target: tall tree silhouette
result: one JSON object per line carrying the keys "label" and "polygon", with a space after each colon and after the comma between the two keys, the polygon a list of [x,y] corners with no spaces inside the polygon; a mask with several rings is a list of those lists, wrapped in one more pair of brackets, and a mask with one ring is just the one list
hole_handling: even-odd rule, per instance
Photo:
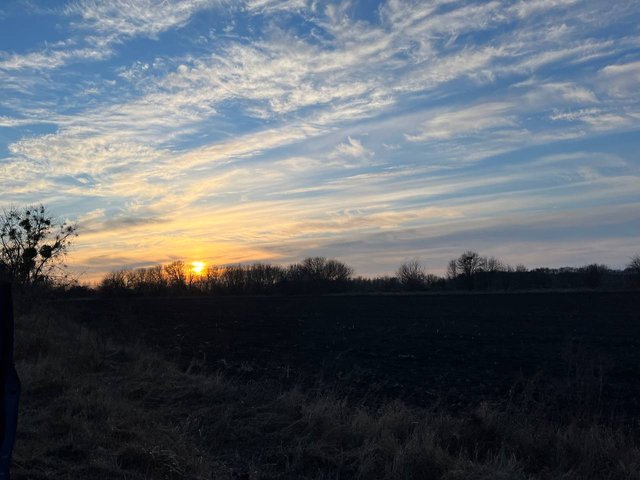
{"label": "tall tree silhouette", "polygon": [[21,209],[13,207],[3,211],[0,215],[0,267],[10,279],[22,284],[32,284],[51,279],[56,269],[61,266],[72,240],[77,234],[77,224],[57,221],[42,204],[35,207],[28,207]]}

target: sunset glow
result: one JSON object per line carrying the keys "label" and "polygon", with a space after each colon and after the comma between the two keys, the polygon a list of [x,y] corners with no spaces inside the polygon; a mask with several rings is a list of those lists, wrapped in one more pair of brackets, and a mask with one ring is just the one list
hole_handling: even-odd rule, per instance
{"label": "sunset glow", "polygon": [[0,127],[0,206],[43,203],[54,213],[78,222],[79,232],[67,262],[81,280],[97,281],[108,271],[214,256],[221,265],[242,262],[292,263],[310,254],[339,258],[363,275],[393,273],[403,259],[419,257],[433,273],[444,273],[447,259],[470,247],[513,263],[544,266],[579,265],[593,261],[621,267],[636,250],[640,208],[640,40],[638,3],[579,0],[495,1],[336,0],[318,1],[243,0],[224,2],[209,0],[32,0],[0,2]]}
{"label": "sunset glow", "polygon": [[192,265],[192,271],[195,275],[199,276],[203,274],[206,266],[204,262],[200,261],[193,261],[191,265]]}

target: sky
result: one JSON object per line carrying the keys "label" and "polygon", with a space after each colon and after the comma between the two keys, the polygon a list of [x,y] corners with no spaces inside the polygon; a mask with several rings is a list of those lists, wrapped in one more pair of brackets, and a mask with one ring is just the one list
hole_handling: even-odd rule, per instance
{"label": "sky", "polygon": [[43,204],[58,217],[79,223],[79,235],[67,260],[72,271],[88,282],[109,271],[181,260],[223,264],[260,261],[285,264],[316,254],[346,261],[361,275],[392,274],[403,260],[417,258],[433,273],[443,273],[449,259],[468,249],[527,266],[580,265],[597,262],[621,268],[640,247],[640,0],[419,1],[219,0],[0,0],[0,206]]}

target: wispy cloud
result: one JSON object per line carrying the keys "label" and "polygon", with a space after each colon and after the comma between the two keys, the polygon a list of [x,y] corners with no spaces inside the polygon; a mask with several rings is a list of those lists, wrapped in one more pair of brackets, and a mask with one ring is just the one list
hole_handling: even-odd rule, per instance
{"label": "wispy cloud", "polygon": [[329,154],[329,158],[341,158],[364,159],[371,158],[374,154],[374,152],[364,147],[361,141],[349,136],[346,141],[337,145],[333,151]]}
{"label": "wispy cloud", "polygon": [[476,134],[485,130],[508,127],[518,127],[513,117],[508,114],[515,108],[511,103],[488,103],[474,106],[455,111],[438,114],[421,125],[420,132],[414,135],[406,135],[407,140],[412,141],[440,140],[449,139],[462,135]]}
{"label": "wispy cloud", "polygon": [[[639,65],[634,59],[640,44],[631,3],[621,2],[619,11],[597,2],[558,0],[467,2],[390,0],[377,3],[255,0],[235,3],[209,0],[76,0],[54,13],[59,26],[55,41],[24,42],[16,50],[0,44],[0,115],[0,202],[45,200],[77,217],[86,228],[78,243],[77,262],[93,273],[136,258],[149,262],[190,255],[215,255],[222,261],[260,259],[289,260],[309,252],[363,258],[347,244],[390,254],[375,267],[392,272],[392,262],[418,252],[420,245],[442,253],[437,242],[489,237],[491,231],[506,231],[517,216],[542,243],[544,221],[568,211],[586,225],[590,208],[613,212],[620,206],[637,204],[638,163],[631,153],[638,144],[630,133],[640,130]],[[121,255],[130,248],[137,255]]]}
{"label": "wispy cloud", "polygon": [[636,97],[639,95],[638,90],[640,83],[640,61],[634,62],[608,65],[601,70],[601,74],[605,83],[605,87],[611,95],[624,98],[629,96]]}
{"label": "wispy cloud", "polygon": [[73,61],[96,61],[105,59],[111,55],[111,51],[104,48],[79,48],[81,49],[59,50],[51,49],[21,55],[15,54],[3,54],[0,58],[0,69],[7,70],[20,70],[24,69],[39,70],[44,70],[57,68]]}
{"label": "wispy cloud", "polygon": [[[113,45],[132,37],[141,36],[156,38],[158,34],[170,29],[184,26],[195,13],[203,9],[211,7],[218,3],[213,0],[182,0],[177,3],[155,0],[77,0],[68,4],[63,13],[72,19],[72,24],[82,33],[42,49],[23,54],[9,53],[0,51],[0,70],[45,70],[56,69],[68,64],[87,61],[99,61],[111,57],[114,53]],[[78,16],[81,21],[74,21]],[[84,46],[78,48],[79,43]]]}
{"label": "wispy cloud", "polygon": [[76,24],[79,28],[95,31],[105,36],[107,40],[120,39],[142,35],[153,37],[171,28],[182,27],[187,23],[194,13],[217,4],[216,0],[182,0],[178,2],[168,2],[164,0],[77,0],[70,3],[64,10],[67,15],[80,17],[81,21]]}

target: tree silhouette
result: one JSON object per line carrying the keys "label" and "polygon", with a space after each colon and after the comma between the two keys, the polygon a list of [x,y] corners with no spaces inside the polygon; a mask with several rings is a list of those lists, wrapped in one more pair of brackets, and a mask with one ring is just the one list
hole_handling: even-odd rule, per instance
{"label": "tree silhouette", "polygon": [[321,282],[328,282],[347,281],[353,274],[353,269],[345,264],[339,261],[322,257],[308,257],[303,260],[299,267],[301,268],[302,274],[312,281]]}
{"label": "tree silhouette", "polygon": [[171,288],[175,290],[184,290],[187,285],[187,274],[185,264],[183,260],[178,260],[164,266],[163,271],[165,279],[169,286]]}
{"label": "tree silhouette", "polygon": [[346,287],[353,274],[353,269],[349,266],[339,261],[322,257],[307,257],[301,263],[290,265],[286,271],[286,284],[291,291],[304,292],[316,292],[336,291]]}
{"label": "tree silhouette", "polygon": [[24,285],[39,283],[53,279],[55,270],[60,268],[73,238],[77,235],[77,224],[55,220],[42,204],[36,207],[28,207],[21,209],[13,207],[3,211],[0,215],[0,267],[10,279]]}
{"label": "tree silhouette", "polygon": [[633,280],[636,285],[640,285],[640,254],[635,254],[631,259],[626,269],[630,274]]}
{"label": "tree silhouette", "polygon": [[584,283],[586,287],[593,288],[600,286],[603,278],[608,271],[608,267],[606,265],[598,264],[594,263],[586,266],[580,269],[584,276]]}
{"label": "tree silhouette", "polygon": [[486,266],[485,264],[486,271],[494,273],[497,272],[502,272],[508,269],[508,268],[503,262],[498,259],[494,257],[489,257],[486,261]]}
{"label": "tree silhouette", "polygon": [[474,285],[474,280],[477,275],[486,270],[487,266],[487,261],[485,257],[481,257],[477,252],[469,250],[460,255],[457,259],[451,260],[448,267],[448,275],[452,278],[462,277],[464,280],[467,288],[471,289]]}
{"label": "tree silhouette", "polygon": [[448,264],[447,269],[447,277],[451,280],[455,279],[458,275],[458,271],[456,259],[451,259]]}
{"label": "tree silhouette", "polygon": [[419,290],[425,287],[427,275],[423,267],[417,259],[412,259],[401,264],[397,272],[398,280],[405,290]]}

